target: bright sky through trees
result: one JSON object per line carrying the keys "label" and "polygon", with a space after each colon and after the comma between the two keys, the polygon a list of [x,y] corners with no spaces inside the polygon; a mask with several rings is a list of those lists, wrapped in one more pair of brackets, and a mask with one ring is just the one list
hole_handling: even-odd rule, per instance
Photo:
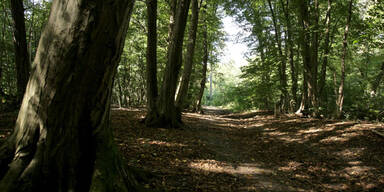
{"label": "bright sky through trees", "polygon": [[233,63],[233,65],[236,69],[236,71],[240,72],[240,67],[243,66],[247,65],[247,62],[244,54],[245,54],[248,48],[247,47],[246,43],[241,42],[241,40],[246,34],[246,33],[238,24],[233,17],[229,16],[227,16],[223,18],[224,30],[227,34],[226,46],[223,53],[222,60],[221,60],[223,64],[227,64],[231,62]]}

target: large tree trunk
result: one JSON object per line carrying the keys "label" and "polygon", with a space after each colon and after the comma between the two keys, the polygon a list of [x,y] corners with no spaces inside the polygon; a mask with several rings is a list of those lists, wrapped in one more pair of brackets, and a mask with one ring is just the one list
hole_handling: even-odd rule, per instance
{"label": "large tree trunk", "polygon": [[159,117],[159,113],[157,107],[158,94],[157,77],[157,0],[147,0],[147,23],[148,27],[147,42],[147,56],[146,54],[147,62],[146,66],[147,90],[147,109],[148,111],[145,120],[147,126],[152,126],[156,124],[155,120],[156,121]]}
{"label": "large tree trunk", "polygon": [[[303,59],[304,71],[303,76],[304,74],[304,79],[303,83],[306,83],[305,88],[306,90],[303,91],[303,96],[301,107],[299,109],[296,113],[300,113],[304,110],[309,110],[310,106],[308,100],[314,101],[314,95],[316,80],[314,80],[315,76],[313,73],[313,66],[311,62],[313,61],[311,57],[312,56],[311,52],[310,39],[310,22],[308,10],[308,2],[304,0],[299,0],[298,8],[299,16],[299,21],[301,25],[300,37],[299,39],[301,48],[301,52]],[[308,95],[304,92],[307,91]],[[315,103],[311,103],[312,105]]]}
{"label": "large tree trunk", "polygon": [[51,12],[48,22],[41,37],[24,98],[19,113],[14,131],[6,143],[1,149],[0,162],[1,177],[0,186],[0,191],[4,192],[13,191],[107,191],[131,191],[136,183],[132,177],[125,171],[116,146],[113,141],[112,131],[109,125],[109,111],[113,80],[120,57],[127,28],[134,1],[130,0],[102,0],[96,1],[74,0],[54,0],[51,7]]}
{"label": "large tree trunk", "polygon": [[30,69],[29,54],[27,49],[26,34],[24,18],[24,14],[23,1],[21,0],[11,0],[11,6],[12,16],[14,23],[14,35],[15,57],[16,68],[17,80],[17,102],[20,103],[23,98],[28,81]]}
{"label": "large tree trunk", "polygon": [[160,113],[159,122],[157,126],[161,126],[169,128],[175,128],[180,127],[181,123],[181,117],[178,117],[175,105],[175,97],[178,75],[181,67],[182,57],[182,49],[185,29],[189,10],[190,0],[178,0],[176,15],[175,19],[175,23],[170,34],[170,39],[167,58],[168,60],[166,68],[164,73],[161,92],[159,100],[159,109]]}
{"label": "large tree trunk", "polygon": [[341,60],[341,74],[340,83],[339,87],[337,100],[336,102],[337,106],[336,117],[338,118],[342,118],[343,107],[344,97],[344,93],[345,73],[345,59],[347,54],[348,40],[347,42],[348,37],[349,27],[351,19],[352,13],[353,0],[350,0],[349,5],[349,7],[347,21],[345,28],[343,42],[343,50]]}
{"label": "large tree trunk", "polygon": [[177,111],[180,112],[186,107],[185,104],[186,97],[188,93],[189,86],[192,69],[194,62],[194,58],[196,39],[198,27],[199,15],[199,4],[198,0],[192,0],[192,8],[191,25],[190,27],[188,41],[186,57],[184,65],[184,69],[183,71],[181,83],[177,96],[176,103]]}
{"label": "large tree trunk", "polygon": [[321,74],[319,82],[318,91],[320,93],[318,93],[321,103],[324,103],[325,97],[326,97],[324,89],[326,80],[326,73],[327,69],[328,61],[330,50],[330,38],[331,18],[331,12],[332,0],[328,0],[328,4],[326,16],[326,27],[324,37],[325,35],[324,50],[324,54],[323,61],[321,67]]}
{"label": "large tree trunk", "polygon": [[312,28],[311,35],[312,33],[311,54],[311,63],[310,67],[311,75],[311,86],[309,91],[311,102],[311,104],[313,109],[313,113],[315,116],[319,116],[318,95],[317,81],[318,77],[318,59],[319,35],[319,24],[318,26],[319,18],[319,5],[318,0],[314,0],[313,5],[314,3],[314,7],[312,12],[314,13],[313,19],[313,23],[311,27]]}

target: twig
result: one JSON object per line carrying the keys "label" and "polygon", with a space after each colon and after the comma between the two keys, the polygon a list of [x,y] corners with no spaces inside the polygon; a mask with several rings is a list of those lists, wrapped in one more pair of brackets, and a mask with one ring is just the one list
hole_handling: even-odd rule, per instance
{"label": "twig", "polygon": [[384,133],[374,130],[372,130],[372,132],[382,137],[384,137]]}

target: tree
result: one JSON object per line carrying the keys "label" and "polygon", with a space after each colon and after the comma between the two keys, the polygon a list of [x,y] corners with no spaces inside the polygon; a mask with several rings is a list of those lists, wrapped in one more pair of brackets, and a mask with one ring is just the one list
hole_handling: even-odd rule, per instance
{"label": "tree", "polygon": [[147,61],[146,67],[147,89],[147,107],[148,111],[145,119],[147,126],[151,126],[156,123],[154,121],[159,118],[159,113],[157,107],[158,94],[157,79],[157,0],[147,0],[147,20],[148,30],[147,37],[147,53],[146,57]]}
{"label": "tree", "polygon": [[14,132],[0,150],[0,191],[125,191],[132,190],[136,183],[129,172],[125,172],[116,147],[113,142],[112,130],[109,125],[109,109],[113,80],[123,47],[123,43],[134,1],[130,0],[100,0],[96,1],[74,0],[61,1],[55,0],[52,4],[49,20],[41,37],[29,80],[17,120]]}
{"label": "tree", "polygon": [[[203,61],[202,78],[200,83],[200,87],[194,107],[194,111],[202,112],[201,107],[202,103],[202,99],[204,92],[207,76],[208,61],[209,57],[208,46],[208,29],[206,18],[207,17],[206,14],[205,15],[203,33],[203,52],[204,50]],[[206,12],[206,8],[204,8],[204,13],[207,13]]]}
{"label": "tree", "polygon": [[194,62],[195,48],[197,32],[198,28],[199,14],[200,7],[202,3],[202,0],[201,1],[199,7],[199,3],[198,0],[192,0],[192,9],[191,24],[189,32],[188,42],[185,62],[184,63],[184,68],[181,81],[179,90],[177,96],[176,102],[177,110],[178,112],[182,112],[180,111],[185,108],[185,101],[188,91],[190,82],[190,78]]}
{"label": "tree", "polygon": [[190,0],[178,0],[174,26],[171,28],[170,35],[170,40],[168,48],[167,63],[163,78],[162,86],[159,101],[159,108],[160,116],[158,121],[158,125],[171,128],[175,128],[180,127],[181,121],[181,117],[176,116],[178,115],[176,110],[175,103],[175,97],[177,81],[179,72],[181,67],[182,57],[182,49],[185,29],[189,10]]}
{"label": "tree", "polygon": [[344,91],[345,73],[345,61],[347,53],[348,41],[347,42],[348,38],[349,27],[352,15],[353,0],[350,0],[349,4],[347,20],[345,27],[344,35],[343,40],[343,49],[341,59],[341,65],[340,63],[341,69],[341,76],[340,83],[338,91],[338,96],[336,102],[337,108],[336,113],[336,117],[341,119],[343,110],[344,95]]}
{"label": "tree", "polygon": [[328,62],[329,58],[330,50],[330,36],[331,20],[332,0],[327,0],[328,3],[326,15],[326,27],[324,35],[325,36],[324,45],[324,52],[323,61],[321,67],[321,72],[320,76],[318,89],[319,93],[319,97],[323,98],[322,96],[324,92],[324,90],[326,79],[326,75]]}
{"label": "tree", "polygon": [[21,103],[28,81],[29,76],[30,68],[29,56],[27,48],[26,34],[24,18],[24,14],[23,1],[21,0],[11,0],[11,6],[12,16],[14,23],[14,38],[15,54],[15,58],[17,78],[17,103]]}
{"label": "tree", "polygon": [[270,11],[271,12],[275,35],[275,40],[278,47],[278,53],[280,60],[279,71],[280,83],[281,97],[280,102],[281,106],[278,107],[281,107],[285,112],[288,106],[288,93],[286,88],[287,86],[286,67],[286,57],[283,53],[281,37],[280,27],[277,23],[277,20],[274,9],[272,5],[271,0],[268,0],[268,3]]}

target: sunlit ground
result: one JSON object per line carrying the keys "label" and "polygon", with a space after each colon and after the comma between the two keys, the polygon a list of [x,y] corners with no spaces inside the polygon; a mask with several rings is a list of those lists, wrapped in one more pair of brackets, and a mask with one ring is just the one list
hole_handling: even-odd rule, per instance
{"label": "sunlit ground", "polygon": [[164,188],[169,191],[381,191],[384,187],[384,168],[383,164],[384,154],[382,147],[384,139],[370,131],[383,129],[380,124],[372,123],[343,122],[302,118],[297,118],[293,116],[284,116],[277,118],[267,113],[216,115],[212,113],[204,115],[189,113],[184,113],[185,130],[174,130],[150,128],[146,128],[138,122],[145,112],[124,110],[113,112],[112,121],[117,133],[117,139],[128,162],[132,166],[145,169],[153,174],[153,178],[146,182],[146,186],[152,188]]}
{"label": "sunlit ground", "polygon": [[[383,130],[383,125],[379,123],[321,120],[306,118],[297,118],[293,116],[283,116],[276,118],[266,112],[257,112],[245,114],[232,114],[216,115],[213,108],[212,113],[204,115],[189,113],[185,113],[183,117],[185,124],[184,130],[172,130],[160,128],[147,128],[139,122],[146,113],[140,109],[113,109],[112,114],[112,126],[115,130],[115,140],[118,144],[128,164],[148,173],[146,177],[139,181],[147,188],[155,188],[168,191],[268,191],[384,191],[384,153],[383,146],[384,138],[372,132],[372,130]],[[0,114],[0,143],[10,135],[17,114]]]}

